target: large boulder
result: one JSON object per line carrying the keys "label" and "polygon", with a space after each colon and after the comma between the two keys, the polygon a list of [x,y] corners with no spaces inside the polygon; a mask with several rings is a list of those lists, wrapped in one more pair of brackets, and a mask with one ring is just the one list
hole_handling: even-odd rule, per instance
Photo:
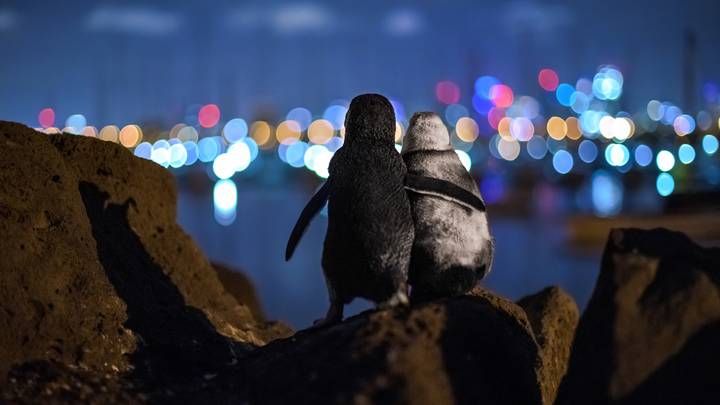
{"label": "large boulder", "polygon": [[266,317],[255,288],[250,278],[242,271],[233,269],[223,264],[216,263],[211,264],[224,288],[237,302],[246,306],[257,320],[264,321]]}
{"label": "large boulder", "polygon": [[398,403],[431,404],[463,403],[472,404],[540,404],[542,400],[537,367],[541,363],[539,351],[524,311],[516,304],[477,288],[471,295],[440,300],[415,307],[366,312],[331,327],[303,331],[288,339],[278,340],[252,353],[246,361],[249,399],[251,403]]}
{"label": "large boulder", "polygon": [[617,229],[612,231],[603,256],[601,271],[593,294],[578,326],[567,374],[561,385],[557,404],[594,403],[652,403],[656,404],[695,403],[720,403],[720,346],[720,248],[702,248],[683,234],[666,230]]}
{"label": "large boulder", "polygon": [[13,365],[33,360],[48,360],[104,372],[131,371],[136,374],[171,375],[182,370],[197,372],[233,361],[240,355],[279,336],[287,336],[290,332],[286,327],[258,322],[246,306],[240,304],[224,290],[209,262],[191,239],[176,223],[176,191],[172,175],[152,162],[137,158],[120,145],[80,136],[42,134],[19,124],[0,122],[0,145],[4,151],[0,166],[0,249],[3,255],[0,265],[0,382]]}
{"label": "large boulder", "polygon": [[525,310],[540,351],[541,362],[538,372],[540,379],[544,405],[554,403],[559,385],[566,372],[572,343],[579,318],[579,310],[573,298],[559,287],[554,286],[546,288],[535,294],[524,297],[517,302]]}

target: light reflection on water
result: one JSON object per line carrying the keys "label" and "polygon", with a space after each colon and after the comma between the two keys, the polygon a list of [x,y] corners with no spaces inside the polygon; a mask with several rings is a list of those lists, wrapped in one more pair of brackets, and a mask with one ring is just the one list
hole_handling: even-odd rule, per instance
{"label": "light reflection on water", "polygon": [[[211,195],[190,194],[181,190],[178,206],[178,221],[197,242],[210,259],[242,270],[252,278],[264,308],[270,319],[284,320],[296,328],[303,328],[324,315],[328,305],[327,295],[320,265],[322,245],[327,219],[319,215],[308,229],[292,260],[286,263],[283,259],[285,244],[290,231],[309,196],[305,190],[280,189],[268,190],[260,186],[240,185],[238,189],[237,218],[231,226],[221,226],[214,222]],[[573,251],[564,241],[564,228],[562,224],[535,217],[526,219],[491,217],[490,224],[496,238],[496,252],[493,270],[482,284],[511,299],[517,299],[553,284],[559,285],[573,295],[580,306],[584,307],[591,293],[599,267],[600,251],[590,253]],[[367,302],[357,300],[346,308],[346,317],[369,307]]]}

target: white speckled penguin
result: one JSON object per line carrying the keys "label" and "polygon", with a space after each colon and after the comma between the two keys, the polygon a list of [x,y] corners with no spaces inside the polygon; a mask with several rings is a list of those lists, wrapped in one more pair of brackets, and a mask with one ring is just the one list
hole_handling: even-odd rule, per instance
{"label": "white speckled penguin", "polygon": [[[415,227],[415,238],[412,251],[409,280],[412,290],[412,301],[421,301],[467,293],[490,271],[494,253],[494,239],[490,234],[484,205],[471,207],[462,200],[451,197],[452,193],[432,193],[406,185],[410,199]],[[481,202],[480,192],[474,180],[464,167],[451,145],[447,129],[438,115],[430,112],[421,112],[413,115],[404,141],[401,153],[408,171],[408,176],[419,176],[447,181],[476,197]]]}

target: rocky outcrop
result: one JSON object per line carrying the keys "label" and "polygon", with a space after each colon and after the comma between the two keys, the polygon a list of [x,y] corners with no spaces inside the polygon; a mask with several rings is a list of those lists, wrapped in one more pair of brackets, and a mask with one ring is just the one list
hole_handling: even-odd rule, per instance
{"label": "rocky outcrop", "polygon": [[423,404],[474,403],[493,404],[541,404],[541,393],[536,366],[540,363],[539,352],[523,310],[515,304],[481,289],[476,289],[471,295],[441,300],[408,309],[404,308],[364,313],[327,328],[303,331],[288,339],[276,341],[254,352],[247,360],[249,387],[248,395],[251,403],[404,403]]}
{"label": "rocky outcrop", "polygon": [[120,145],[79,136],[41,134],[19,124],[0,122],[0,142],[4,155],[0,162],[0,235],[0,252],[4,253],[0,266],[0,381],[13,365],[34,360],[48,360],[101,372],[128,372],[161,376],[168,370],[191,370],[195,373],[237,360],[239,355],[276,337],[289,335],[288,328],[257,321],[246,306],[240,304],[224,290],[210,264],[193,242],[176,223],[176,192],[173,177],[165,170],[151,162],[136,158]]}
{"label": "rocky outcrop", "polygon": [[700,247],[683,234],[662,229],[648,230],[618,229],[612,231],[604,253],[600,275],[588,306],[579,323],[567,374],[561,386],[557,403],[562,404],[593,403],[652,403],[656,404],[693,403],[718,403],[720,399],[720,350],[717,343],[720,339],[720,249]]}
{"label": "rocky outcrop", "polygon": [[254,286],[249,277],[241,271],[232,269],[225,265],[217,263],[212,263],[212,266],[216,273],[219,280],[223,286],[226,292],[230,294],[237,302],[247,307],[250,311],[256,320],[265,321],[266,317]]}
{"label": "rocky outcrop", "polygon": [[540,350],[541,363],[538,369],[544,404],[552,404],[555,400],[558,387],[566,372],[571,347],[579,318],[579,310],[573,298],[558,287],[549,287],[537,293],[518,300],[518,305],[525,310]]}
{"label": "rocky outcrop", "polygon": [[680,233],[663,230],[644,231],[631,229],[613,231],[607,245],[596,289],[578,325],[578,307],[564,291],[554,286],[514,303],[479,287],[467,295],[443,299],[414,306],[368,311],[331,326],[295,333],[281,324],[265,322],[250,282],[241,274],[220,266],[214,268],[175,222],[175,188],[171,174],[150,162],[136,158],[119,145],[77,136],[40,134],[19,124],[0,123],[0,248],[0,401],[14,403],[133,403],[156,402],[218,403],[276,403],[551,404],[595,403],[717,403],[720,398],[720,350],[716,347],[720,337],[720,249],[702,248]]}

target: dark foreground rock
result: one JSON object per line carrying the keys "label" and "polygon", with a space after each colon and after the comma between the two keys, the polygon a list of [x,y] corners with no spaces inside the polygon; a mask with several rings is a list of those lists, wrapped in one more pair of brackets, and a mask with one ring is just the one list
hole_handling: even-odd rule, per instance
{"label": "dark foreground rock", "polygon": [[478,289],[471,295],[437,301],[410,309],[400,308],[392,310],[365,313],[328,328],[300,332],[291,338],[276,341],[256,351],[247,360],[250,400],[254,403],[356,403],[360,404],[381,403],[444,404],[450,403],[516,404],[540,404],[542,400],[537,366],[540,362],[539,350],[524,312],[512,302]]}
{"label": "dark foreground rock", "polygon": [[78,136],[40,134],[22,125],[0,122],[0,253],[0,403],[276,403],[551,404],[556,396],[559,404],[618,403],[720,403],[720,290],[720,249],[701,248],[682,234],[666,231],[615,230],[610,236],[595,292],[578,326],[578,307],[562,290],[552,287],[514,303],[480,288],[465,296],[442,299],[417,306],[368,311],[332,326],[295,333],[280,324],[266,322],[246,277],[227,269],[213,267],[175,222],[176,194],[171,174],[150,162],[138,159],[118,145]]}
{"label": "dark foreground rock", "polygon": [[3,150],[0,166],[0,249],[3,257],[0,263],[0,382],[10,369],[31,361],[50,361],[100,373],[127,373],[145,381],[162,384],[165,379],[192,378],[236,361],[240,355],[276,337],[289,335],[289,328],[256,320],[247,307],[240,304],[224,290],[210,264],[193,242],[176,223],[176,192],[173,178],[167,171],[152,163],[135,157],[119,145],[79,136],[41,134],[19,124],[0,122],[0,144]]}
{"label": "dark foreground rock", "polygon": [[579,318],[579,310],[573,298],[558,287],[549,287],[535,294],[523,298],[517,302],[525,311],[529,320],[540,350],[541,365],[538,369],[543,397],[543,403],[550,404],[554,402],[559,385],[566,372],[572,344]]}
{"label": "dark foreground rock", "polygon": [[611,232],[602,261],[602,267],[594,292],[578,326],[567,375],[561,386],[558,398],[560,404],[618,403],[637,404],[720,403],[720,249],[699,247],[683,234],[662,229],[651,230],[619,229]]}
{"label": "dark foreground rock", "polygon": [[235,270],[225,265],[217,263],[212,263],[212,266],[216,273],[218,278],[225,290],[239,303],[247,307],[257,321],[265,321],[266,317],[260,301],[253,284],[249,277],[239,270]]}

